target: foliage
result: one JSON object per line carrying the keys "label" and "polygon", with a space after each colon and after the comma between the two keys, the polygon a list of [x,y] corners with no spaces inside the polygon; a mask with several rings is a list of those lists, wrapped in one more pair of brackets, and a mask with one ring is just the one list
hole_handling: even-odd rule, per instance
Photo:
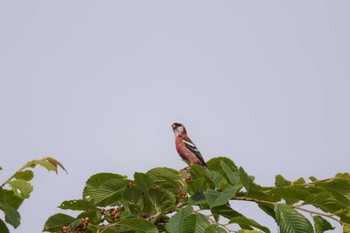
{"label": "foliage", "polygon": [[[16,228],[20,225],[21,216],[17,209],[20,207],[24,200],[30,197],[30,193],[33,191],[33,187],[30,183],[34,176],[33,171],[29,169],[36,167],[35,166],[39,165],[45,168],[49,171],[54,171],[57,173],[58,166],[66,171],[62,164],[55,159],[50,157],[45,157],[39,160],[33,160],[27,163],[17,171],[8,179],[0,186],[0,209],[4,212],[5,220],[0,219],[0,233],[9,233],[9,229],[6,223]],[[0,166],[0,170],[2,169]]]}
{"label": "foliage", "polygon": [[[269,229],[256,221],[238,212],[234,207],[237,201],[253,202],[268,215],[275,220],[281,233],[320,233],[335,229],[328,220],[332,220],[339,227],[343,227],[344,232],[349,232],[350,220],[349,208],[350,200],[350,174],[341,172],[332,178],[320,180],[310,176],[310,183],[301,178],[293,182],[286,179],[280,175],[276,175],[275,186],[271,187],[263,187],[254,182],[254,178],[246,173],[243,168],[239,168],[229,159],[224,157],[214,158],[207,162],[208,169],[193,164],[188,170],[177,171],[170,168],[161,167],[152,169],[145,173],[135,172],[133,179],[118,174],[106,173],[95,174],[88,179],[81,199],[64,201],[59,207],[64,210],[71,210],[78,211],[77,218],[61,213],[55,214],[48,219],[44,226],[44,231],[65,233],[70,232],[108,233],[127,232],[147,233],[160,232],[183,233],[211,233],[234,232],[245,233],[264,232],[269,233]],[[304,217],[305,212],[310,218]]]}

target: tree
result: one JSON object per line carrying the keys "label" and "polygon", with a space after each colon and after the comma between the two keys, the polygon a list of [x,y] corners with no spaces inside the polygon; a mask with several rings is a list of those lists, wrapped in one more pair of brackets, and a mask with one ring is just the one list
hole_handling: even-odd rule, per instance
{"label": "tree", "polygon": [[[319,233],[335,229],[328,220],[332,219],[338,223],[337,228],[342,227],[345,232],[349,232],[350,220],[349,208],[350,204],[350,175],[346,173],[339,173],[335,177],[320,180],[310,176],[310,182],[306,182],[302,177],[293,182],[277,174],[274,187],[263,187],[255,183],[253,176],[249,176],[242,167],[238,167],[229,158],[219,157],[207,161],[208,169],[195,165],[190,166],[190,170],[178,171],[170,168],[160,167],[152,169],[145,173],[136,172],[132,180],[122,175],[110,173],[98,173],[89,178],[83,191],[82,199],[64,201],[59,207],[64,210],[80,211],[76,217],[62,213],[58,213],[48,218],[43,231],[64,233],[71,232],[114,233],[119,232],[143,232],[148,233],[157,232],[186,233],[237,232],[241,233],[270,232],[268,228],[254,220],[243,215],[231,204],[237,201],[253,202],[268,215],[274,219],[279,227],[281,233]],[[311,222],[302,213],[310,214],[313,218]],[[231,224],[237,224],[240,229],[232,230]],[[316,207],[318,211],[310,210],[310,206]]]}
{"label": "tree", "polygon": [[[17,209],[20,207],[24,200],[30,197],[30,193],[33,191],[33,187],[30,183],[34,176],[34,173],[30,170],[38,165],[39,165],[45,168],[49,171],[53,171],[57,173],[58,166],[59,167],[66,171],[64,167],[60,162],[53,158],[49,157],[45,157],[38,160],[33,160],[28,162],[17,171],[0,186],[0,209],[4,212],[5,218],[5,222],[0,218],[0,233],[10,233],[6,223],[11,225],[16,229],[20,224],[21,217]],[[0,170],[2,170],[1,166]]]}

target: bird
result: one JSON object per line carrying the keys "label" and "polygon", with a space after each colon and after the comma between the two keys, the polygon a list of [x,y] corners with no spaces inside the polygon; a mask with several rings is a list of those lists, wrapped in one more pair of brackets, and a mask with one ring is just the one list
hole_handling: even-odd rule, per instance
{"label": "bird", "polygon": [[191,164],[197,164],[207,168],[207,166],[200,152],[190,138],[188,137],[186,129],[183,124],[174,122],[171,126],[175,135],[175,143],[176,149],[181,158]]}

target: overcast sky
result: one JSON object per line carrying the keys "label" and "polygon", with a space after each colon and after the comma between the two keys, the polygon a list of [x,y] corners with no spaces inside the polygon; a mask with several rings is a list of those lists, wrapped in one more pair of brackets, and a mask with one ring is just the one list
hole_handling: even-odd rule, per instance
{"label": "overcast sky", "polygon": [[[181,2],[159,1],[0,1],[0,141],[0,164],[4,169],[0,174],[2,182],[27,161],[47,156],[55,157],[65,165],[69,173],[56,175],[41,168],[35,169],[34,190],[31,196],[20,209],[22,224],[13,233],[41,232],[45,220],[51,215],[60,211],[57,207],[63,200],[80,198],[86,179],[97,172],[113,172],[130,176],[136,171],[144,172],[154,167],[163,166],[180,169],[185,166],[175,151],[173,134],[170,126],[175,121],[184,123],[190,136],[199,148],[206,160],[218,156],[230,157],[263,185],[273,185],[275,174],[282,174],[290,180],[313,175],[319,178],[328,178],[338,172],[349,172],[350,144],[350,26],[349,1],[185,1]],[[261,213],[255,205],[245,203],[238,205],[240,211],[277,231],[272,219]]]}

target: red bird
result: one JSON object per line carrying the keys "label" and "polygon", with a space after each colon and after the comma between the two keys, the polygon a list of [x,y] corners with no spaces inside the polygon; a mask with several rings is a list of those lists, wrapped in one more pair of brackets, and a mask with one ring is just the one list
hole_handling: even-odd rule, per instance
{"label": "red bird", "polygon": [[188,136],[187,133],[186,129],[183,124],[179,123],[173,123],[172,126],[173,131],[175,135],[175,142],[176,150],[183,160],[187,161],[191,164],[198,164],[202,166],[207,167],[205,162],[200,152],[195,145]]}

